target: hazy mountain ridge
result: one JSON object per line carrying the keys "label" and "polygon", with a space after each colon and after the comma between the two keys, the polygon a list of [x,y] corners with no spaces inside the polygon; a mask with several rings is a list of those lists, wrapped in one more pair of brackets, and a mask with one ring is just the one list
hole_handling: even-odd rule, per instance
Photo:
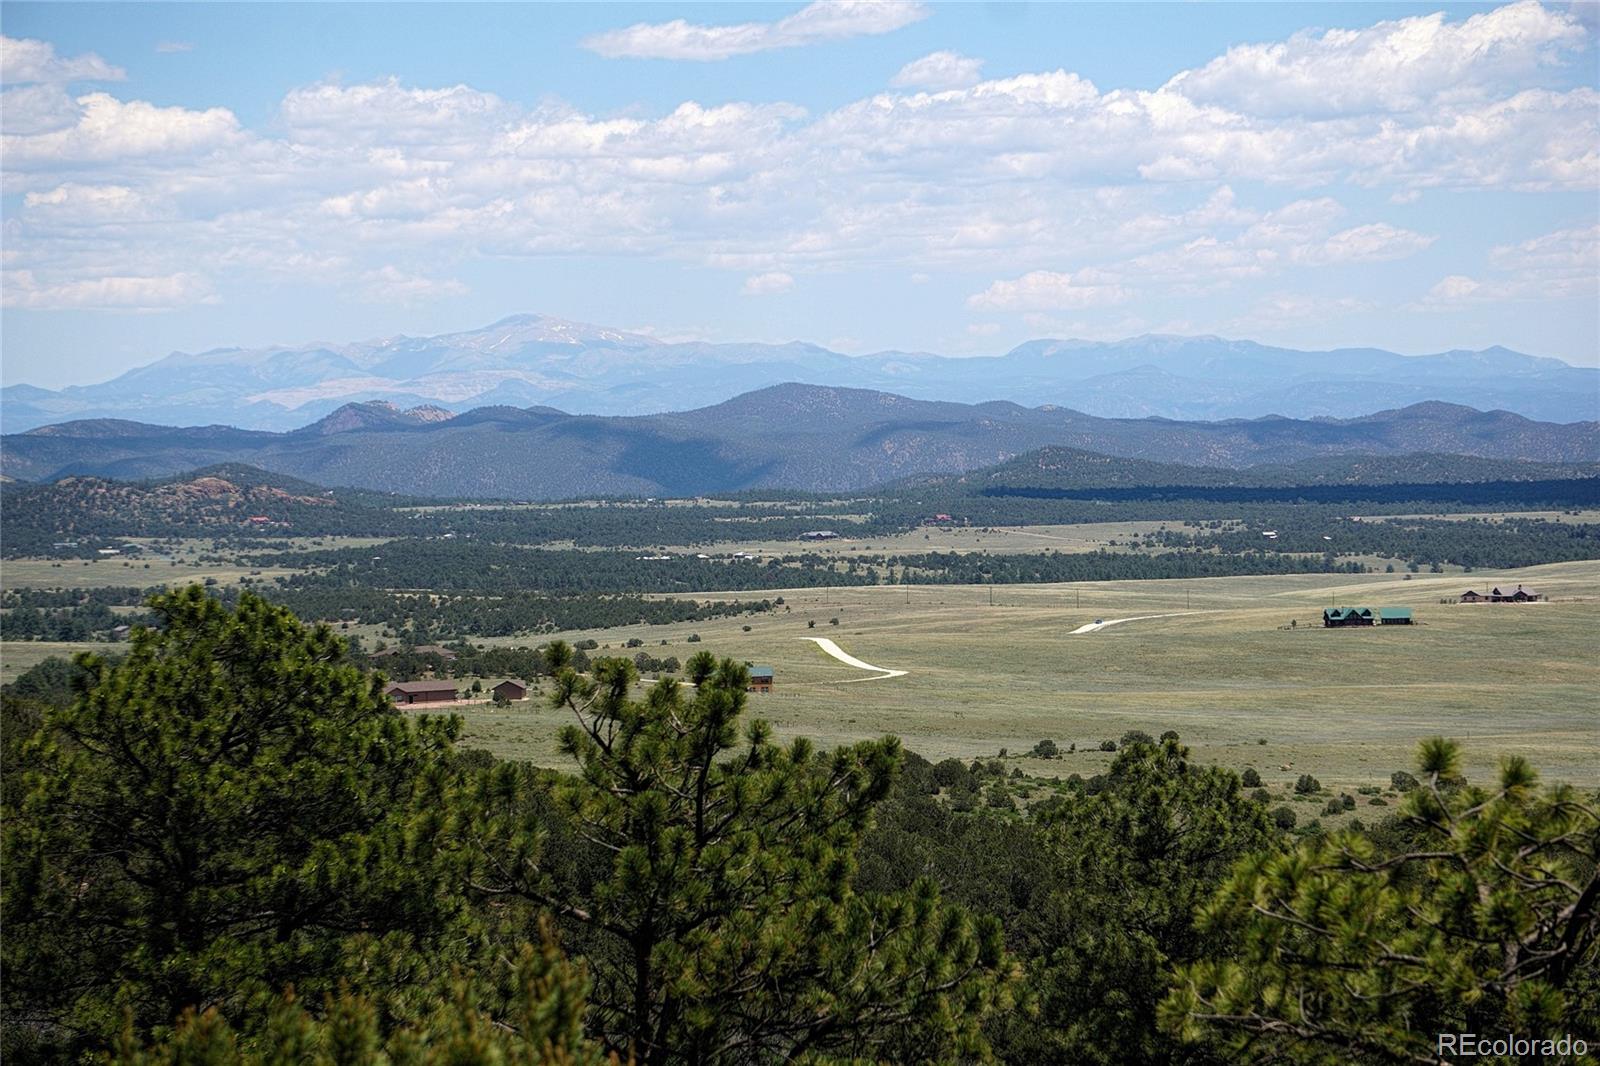
{"label": "hazy mountain ridge", "polygon": [[1188,422],[1159,419],[1104,419],[1056,406],[1028,408],[1002,400],[976,404],[924,401],[879,392],[786,383],[707,407],[665,415],[618,417],[567,414],[548,408],[485,407],[446,420],[375,404],[353,405],[320,422],[286,433],[233,430],[226,427],[172,428],[124,422],[77,423],[6,435],[0,453],[0,473],[31,481],[83,475],[129,479],[158,477],[227,462],[242,462],[319,484],[417,495],[552,499],[588,495],[692,495],[760,487],[832,491],[861,489],[909,477],[980,469],[1050,445],[1160,463],[1226,468],[1345,455],[1399,456],[1426,453],[1557,463],[1600,462],[1600,424],[1536,422],[1511,413],[1432,403],[1348,419],[1264,419]]}
{"label": "hazy mountain ridge", "polygon": [[514,315],[484,328],[426,337],[394,337],[365,342],[175,353],[101,384],[50,390],[19,384],[0,389],[0,418],[12,433],[68,419],[123,418],[180,424],[226,421],[249,429],[296,429],[351,402],[386,401],[400,407],[433,406],[459,413],[482,406],[549,406],[588,414],[635,415],[681,410],[785,382],[872,389],[924,400],[961,400],[976,396],[1028,404],[1053,403],[1103,417],[1161,417],[1189,420],[1280,415],[1349,417],[1380,408],[1434,399],[1561,422],[1594,418],[1600,405],[1600,370],[1495,348],[1409,357],[1369,347],[1310,353],[1224,338],[1150,335],[1112,342],[1043,339],[1027,342],[1002,355],[965,358],[894,351],[852,357],[799,341],[783,344],[676,342],[538,315]]}

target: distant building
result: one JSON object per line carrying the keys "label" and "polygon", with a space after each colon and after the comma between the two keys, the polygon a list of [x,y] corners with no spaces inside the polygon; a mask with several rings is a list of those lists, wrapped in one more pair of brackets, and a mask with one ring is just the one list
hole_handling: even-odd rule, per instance
{"label": "distant building", "polygon": [[413,650],[419,654],[429,654],[436,655],[445,661],[454,661],[457,657],[457,653],[440,645],[432,644],[416,646]]}
{"label": "distant building", "polygon": [[1413,625],[1412,609],[1400,607],[1384,607],[1379,609],[1378,620],[1380,625]]}
{"label": "distant building", "polygon": [[828,530],[818,530],[805,532],[800,535],[800,540],[815,541],[824,541],[828,540],[839,539],[839,535],[836,531]]}
{"label": "distant building", "polygon": [[119,549],[107,547],[108,548],[103,548],[97,549],[97,554],[104,556],[112,556],[120,554]]}
{"label": "distant building", "polygon": [[128,639],[131,633],[131,626],[124,624],[113,627],[110,631],[111,639],[115,641],[124,641]]}
{"label": "distant building", "polygon": [[498,701],[515,701],[525,699],[528,693],[528,685],[521,680],[508,679],[494,686],[492,690],[493,698]]}
{"label": "distant building", "polygon": [[774,669],[769,666],[756,665],[749,668],[749,680],[748,691],[758,693],[768,693],[772,691],[775,673]]}
{"label": "distant building", "polygon": [[259,525],[267,524],[271,522],[270,516],[260,515],[251,516],[246,519],[247,523]]}
{"label": "distant building", "polygon": [[1497,587],[1491,590],[1489,597],[1490,602],[1536,602],[1543,598],[1540,594],[1519,584],[1513,591],[1503,591]]}
{"label": "distant building", "polygon": [[1350,607],[1342,608],[1336,607],[1323,609],[1323,625],[1328,628],[1336,628],[1356,626],[1373,626],[1374,620],[1372,608],[1362,607]]}
{"label": "distant building", "polygon": [[1486,602],[1489,598],[1486,594],[1482,594],[1472,590],[1467,590],[1458,597],[1460,603],[1473,603]]}
{"label": "distant building", "polygon": [[432,681],[400,682],[389,685],[385,692],[395,703],[405,705],[450,702],[459,698],[454,681]]}

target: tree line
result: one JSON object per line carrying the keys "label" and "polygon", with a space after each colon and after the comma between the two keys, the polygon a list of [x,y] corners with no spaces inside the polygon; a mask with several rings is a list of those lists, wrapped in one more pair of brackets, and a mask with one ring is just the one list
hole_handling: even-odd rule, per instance
{"label": "tree line", "polygon": [[891,736],[825,751],[745,719],[746,668],[702,652],[684,664],[685,681],[641,686],[629,660],[598,658],[583,672],[559,641],[544,651],[568,772],[543,771],[460,748],[456,719],[400,715],[335,634],[250,593],[230,605],[193,587],[156,598],[157,627],[140,631],[119,662],[83,655],[54,690],[0,696],[4,863],[0,1052],[16,1061],[460,1063],[1073,1062],[1432,1062],[1436,1032],[1568,1034],[1600,1047],[1600,810],[1592,793],[1541,784],[1525,759],[1509,757],[1491,783],[1465,781],[1453,743],[1424,743],[1399,814],[1372,829],[1285,836],[1231,771],[1194,764],[1177,736],[1129,735],[1095,788],[1072,789],[1025,817],[956,810],[940,792],[965,788],[960,775],[910,755]]}

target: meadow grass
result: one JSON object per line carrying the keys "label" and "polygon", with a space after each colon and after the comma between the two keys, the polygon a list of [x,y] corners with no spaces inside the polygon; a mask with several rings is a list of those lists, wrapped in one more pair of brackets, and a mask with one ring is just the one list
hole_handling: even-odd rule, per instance
{"label": "meadow grass", "polygon": [[[827,746],[893,733],[930,759],[1025,751],[1044,738],[1080,751],[1029,771],[1092,774],[1109,758],[1094,748],[1130,729],[1177,730],[1201,761],[1258,770],[1268,785],[1279,789],[1307,771],[1335,790],[1386,784],[1392,771],[1407,768],[1417,740],[1441,734],[1464,741],[1469,774],[1486,779],[1499,755],[1524,754],[1550,778],[1600,785],[1600,658],[1594,625],[1600,602],[1600,561],[1469,574],[1470,583],[1525,583],[1555,597],[1553,602],[1526,606],[1443,604],[1465,587],[1462,576],[1314,575],[1016,586],[884,587],[787,591],[777,615],[561,634],[568,639],[595,638],[619,655],[627,638],[640,637],[651,656],[685,658],[700,649],[776,668],[776,691],[750,698],[751,713],[771,721],[781,736],[806,735]],[[511,711],[467,714],[468,743],[505,755],[561,766],[553,736],[564,716],[538,705]],[[1320,608],[1333,605],[1413,606],[1418,626],[1322,630]],[[909,673],[882,681],[828,657],[807,637],[826,636],[863,661]],[[1070,631],[1093,620],[1192,611],[1075,636]]]}

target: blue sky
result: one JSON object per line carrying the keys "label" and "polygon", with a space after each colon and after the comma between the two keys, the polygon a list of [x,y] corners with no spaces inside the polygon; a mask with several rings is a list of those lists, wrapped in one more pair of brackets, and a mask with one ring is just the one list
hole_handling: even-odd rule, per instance
{"label": "blue sky", "polygon": [[851,352],[893,348],[986,355],[1038,336],[1113,338],[1147,332],[1211,333],[1303,347],[1373,345],[1411,353],[1498,344],[1590,365],[1600,364],[1600,128],[1595,9],[1523,2],[1511,5],[967,5],[838,3],[771,5],[124,5],[4,3],[2,380],[52,386],[102,380],[171,351],[445,332],[529,310],[675,338],[815,342]]}

